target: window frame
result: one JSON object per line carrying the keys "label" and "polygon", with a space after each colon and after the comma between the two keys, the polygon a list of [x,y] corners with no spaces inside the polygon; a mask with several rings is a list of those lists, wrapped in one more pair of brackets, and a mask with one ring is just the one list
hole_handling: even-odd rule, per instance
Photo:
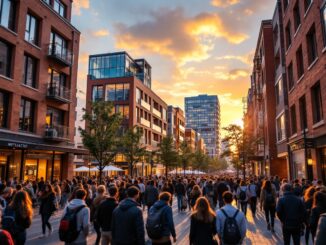
{"label": "window frame", "polygon": [[[38,46],[39,44],[39,33],[40,23],[39,18],[38,18],[34,15],[28,12],[26,16],[25,33],[24,40],[28,42]],[[33,18],[35,20],[34,35],[33,33],[34,39],[31,39],[31,27]],[[28,35],[28,38],[26,38],[26,35]],[[27,23],[28,21],[29,20],[29,23]],[[27,28],[28,25],[28,30]],[[28,18],[29,16],[29,19]]]}
{"label": "window frame", "polygon": [[[1,0],[0,3],[0,25],[6,28],[11,30],[12,31],[16,32],[16,5],[15,1],[11,0]],[[10,6],[8,16],[8,25],[3,25],[2,22],[3,9],[4,5],[4,1],[7,1],[11,3]]]}
{"label": "window frame", "polygon": [[7,66],[4,72],[4,74],[1,74],[0,72],[0,75],[10,78],[11,78],[12,74],[12,60],[13,50],[13,46],[9,43],[1,39],[0,38],[0,43],[1,43],[5,46],[7,47],[7,51],[8,55],[6,61],[7,62]]}
{"label": "window frame", "polygon": [[[19,130],[21,131],[33,133],[35,129],[35,114],[36,102],[27,98],[23,97],[21,99],[20,109],[19,122]],[[25,128],[26,113],[26,103],[28,102],[30,103],[31,119],[31,123],[27,125],[27,128]],[[21,114],[22,112],[22,116],[21,118]],[[25,105],[22,105],[23,104]],[[22,110],[24,111],[21,111]]]}
{"label": "window frame", "polygon": [[[302,20],[300,10],[300,0],[297,0],[295,4],[294,3],[293,11],[294,29],[295,31],[293,32],[297,33],[297,32],[300,27],[302,23]],[[299,23],[296,22],[300,21],[299,22]]]}
{"label": "window frame", "polygon": [[[23,84],[30,87],[37,88],[37,69],[38,63],[37,59],[33,57],[28,54],[25,53],[24,56],[24,60],[23,65],[24,63],[23,72],[23,79],[22,84]],[[25,62],[29,60],[32,61],[33,68],[32,75],[32,82],[31,84],[27,83],[27,77],[29,64],[28,62]]]}
{"label": "window frame", "polygon": [[[288,86],[290,92],[294,87],[295,82],[294,78],[293,65],[293,61],[291,61],[287,68],[287,72]],[[291,71],[290,69],[291,67]]]}
{"label": "window frame", "polygon": [[291,21],[289,20],[285,28],[285,34],[286,48],[287,50],[291,47],[292,43],[292,34],[291,25]]}
{"label": "window frame", "polygon": [[[297,72],[297,78],[298,76],[297,80],[299,80],[304,74],[305,73],[304,68],[304,59],[303,54],[302,45],[300,45],[296,52],[296,56]],[[300,64],[298,61],[299,59],[297,58],[300,58]],[[301,74],[299,74],[299,69],[301,72]],[[297,56],[301,55],[300,56],[300,57]]]}
{"label": "window frame", "polygon": [[[62,1],[58,0],[53,0],[53,7],[54,11],[60,15],[62,17],[66,18],[67,14],[67,7]],[[57,5],[58,9],[56,9],[56,7]],[[63,12],[60,11],[63,10]]]}
{"label": "window frame", "polygon": [[[318,46],[317,41],[315,24],[313,24],[310,28],[306,35],[307,49],[308,58],[309,66],[314,63],[314,62],[318,57]],[[314,43],[311,43],[312,42]]]}
{"label": "window frame", "polygon": [[291,128],[291,135],[295,135],[297,132],[297,117],[296,106],[294,103],[290,108],[290,112]]}
{"label": "window frame", "polygon": [[[321,88],[320,81],[317,81],[311,88],[311,100],[312,108],[313,120],[313,124],[315,124],[323,120],[323,105],[322,101]],[[315,90],[319,87],[318,91]],[[317,108],[317,105],[319,105],[319,107]]]}
{"label": "window frame", "polygon": [[325,3],[323,3],[320,11],[321,15],[321,21],[323,28],[323,37],[324,45],[323,45],[326,49],[326,1],[323,2]]}
{"label": "window frame", "polygon": [[3,107],[0,111],[1,112],[2,110],[2,117],[0,117],[0,128],[8,128],[8,124],[9,108],[9,104],[10,94],[8,92],[1,90],[0,89],[0,94],[2,94],[2,99]]}
{"label": "window frame", "polygon": [[[303,96],[299,98],[299,104],[300,120],[300,126],[302,131],[308,128],[308,124],[307,111],[307,106],[306,97],[304,94]],[[303,106],[303,100],[304,102],[304,109]]]}

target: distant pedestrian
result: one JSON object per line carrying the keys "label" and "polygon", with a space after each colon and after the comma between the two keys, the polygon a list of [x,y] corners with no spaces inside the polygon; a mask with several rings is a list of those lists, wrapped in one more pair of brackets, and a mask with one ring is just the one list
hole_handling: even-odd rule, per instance
{"label": "distant pedestrian", "polygon": [[100,185],[99,187],[98,185],[97,191],[96,189],[97,193],[96,196],[91,205],[90,214],[90,219],[93,224],[94,229],[96,232],[96,238],[95,245],[99,245],[101,237],[101,233],[100,226],[97,220],[97,213],[99,206],[101,203],[105,198],[106,189],[104,185]]}
{"label": "distant pedestrian", "polygon": [[264,210],[267,224],[267,229],[273,231],[271,232],[275,232],[274,227],[275,220],[276,204],[277,195],[275,190],[272,186],[272,185],[271,181],[267,180],[263,183],[263,185],[260,197],[260,205],[263,210]]}
{"label": "distant pedestrian", "polygon": [[201,197],[196,200],[193,213],[191,216],[190,232],[189,237],[190,245],[199,245],[203,244],[208,245],[216,245],[217,243],[215,235],[217,234],[216,225],[216,216],[208,201],[205,197]]}
{"label": "distant pedestrian", "polygon": [[190,193],[188,198],[190,199],[190,205],[193,210],[194,208],[198,198],[200,198],[202,195],[202,193],[199,186],[197,185],[195,185]]}
{"label": "distant pedestrian", "polygon": [[181,210],[182,212],[183,206],[182,204],[183,204],[186,193],[186,188],[184,184],[184,182],[183,184],[181,178],[179,178],[177,183],[175,187],[175,191],[177,198],[177,204],[179,213]]}
{"label": "distant pedestrian", "polygon": [[[309,245],[310,236],[311,232],[309,221],[310,221],[311,212],[313,204],[313,198],[315,191],[316,191],[314,186],[311,186],[305,190],[304,197],[304,201],[306,212],[306,216],[305,223],[306,227],[305,232],[305,239],[306,245]],[[312,236],[312,240],[313,242],[313,238]]]}
{"label": "distant pedestrian", "polygon": [[247,190],[249,202],[253,217],[257,216],[256,215],[257,201],[257,188],[258,190],[256,183],[255,185],[253,178],[251,181],[250,179],[250,184],[248,186],[248,192]]}
{"label": "distant pedestrian", "polygon": [[148,184],[145,190],[144,197],[145,201],[148,211],[149,211],[151,207],[158,199],[159,194],[158,189],[154,186],[154,182],[152,179]]}
{"label": "distant pedestrian", "polygon": [[48,184],[44,184],[44,190],[40,192],[40,202],[41,202],[39,210],[39,214],[41,215],[42,223],[42,236],[39,238],[44,238],[46,234],[46,227],[48,227],[49,231],[48,235],[51,235],[52,231],[52,227],[49,221],[52,215],[56,209],[56,200],[52,185]]}
{"label": "distant pedestrian", "polygon": [[248,188],[245,181],[241,181],[236,193],[237,199],[240,205],[242,211],[246,216],[247,212],[247,207],[249,198],[248,195]]}

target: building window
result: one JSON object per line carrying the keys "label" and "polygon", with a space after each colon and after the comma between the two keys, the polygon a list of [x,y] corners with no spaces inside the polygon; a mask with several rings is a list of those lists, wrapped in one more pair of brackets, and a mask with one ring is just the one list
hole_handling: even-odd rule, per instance
{"label": "building window", "polygon": [[38,45],[38,35],[39,23],[36,17],[32,16],[31,14],[27,14],[26,21],[25,36],[25,40],[36,45]]}
{"label": "building window", "polygon": [[36,88],[36,76],[37,60],[25,54],[24,56],[23,79],[22,83],[28,86]]}
{"label": "building window", "polygon": [[20,111],[19,126],[19,130],[30,132],[33,132],[34,130],[34,122],[35,106],[35,102],[32,101],[24,98],[21,99]]}
{"label": "building window", "polygon": [[50,54],[54,54],[64,58],[69,58],[68,55],[69,55],[68,53],[67,46],[67,42],[63,37],[58,34],[54,32],[51,32],[50,39],[51,46],[52,50],[51,49],[52,53]]}
{"label": "building window", "polygon": [[297,74],[298,80],[304,75],[304,66],[303,59],[302,46],[300,46],[296,53],[297,70]]}
{"label": "building window", "polygon": [[302,96],[299,100],[300,119],[301,130],[303,131],[305,129],[303,128],[307,128],[307,118],[306,105],[306,101],[305,96]]}
{"label": "building window", "polygon": [[320,82],[317,82],[311,89],[312,108],[313,110],[313,122],[314,124],[320,122],[323,118],[323,113],[322,100],[321,91]]}
{"label": "building window", "polygon": [[1,25],[5,27],[14,31],[15,29],[15,1],[13,0],[0,0],[0,25]]}
{"label": "building window", "polygon": [[294,82],[293,67],[293,63],[291,62],[289,66],[287,68],[288,82],[289,90],[291,90],[294,86]]}
{"label": "building window", "polygon": [[306,13],[310,7],[311,3],[312,5],[312,0],[304,0],[304,8]]}
{"label": "building window", "polygon": [[10,77],[11,75],[11,63],[12,51],[12,47],[8,44],[0,40],[0,75],[7,76],[5,77]]}
{"label": "building window", "polygon": [[129,84],[125,84],[110,84],[106,85],[106,101],[128,101],[129,99]]}
{"label": "building window", "polygon": [[93,102],[98,101],[102,99],[103,99],[103,86],[101,85],[97,86],[93,86],[92,95],[92,100]]}
{"label": "building window", "polygon": [[322,22],[323,26],[324,42],[324,46],[326,46],[326,2],[322,8],[321,7]]}
{"label": "building window", "polygon": [[286,43],[286,48],[289,49],[290,45],[291,47],[292,41],[291,26],[291,22],[289,21],[286,27],[285,33]]}
{"label": "building window", "polygon": [[66,6],[59,0],[54,0],[53,7],[54,9],[60,16],[65,17],[66,17]]}
{"label": "building window", "polygon": [[282,79],[280,79],[276,85],[276,100],[278,106],[283,99],[283,92]]}
{"label": "building window", "polygon": [[47,108],[46,121],[46,125],[49,127],[60,126],[64,125],[64,116],[65,112],[61,110],[55,108],[49,107]]}
{"label": "building window", "polygon": [[7,126],[7,121],[8,113],[9,105],[8,107],[9,101],[9,94],[5,92],[1,91],[0,92],[0,128],[6,128]]}
{"label": "building window", "polygon": [[315,25],[313,25],[310,29],[306,36],[307,44],[308,59],[309,65],[313,63],[317,57],[317,45],[316,36]]}
{"label": "building window", "polygon": [[283,2],[284,12],[287,8],[289,3],[289,0],[283,0]]}
{"label": "building window", "polygon": [[295,5],[293,11],[294,27],[295,32],[296,32],[301,24],[301,19],[300,12],[299,3],[300,1],[298,0]]}
{"label": "building window", "polygon": [[120,113],[121,116],[125,119],[129,119],[129,105],[116,105],[115,108],[115,113]]}
{"label": "building window", "polygon": [[296,109],[295,105],[293,105],[293,107],[292,105],[290,109],[291,125],[291,134],[293,135],[297,133],[297,124]]}
{"label": "building window", "polygon": [[277,140],[280,141],[284,140],[286,138],[285,129],[285,118],[283,113],[277,120]]}
{"label": "building window", "polygon": [[44,0],[42,1],[50,5],[50,0]]}

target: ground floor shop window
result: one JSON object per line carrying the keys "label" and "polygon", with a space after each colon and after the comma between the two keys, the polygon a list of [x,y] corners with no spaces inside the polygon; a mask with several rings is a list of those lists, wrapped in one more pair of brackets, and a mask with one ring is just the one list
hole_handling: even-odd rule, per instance
{"label": "ground floor shop window", "polygon": [[294,174],[295,178],[302,179],[302,178],[306,178],[306,170],[305,157],[304,150],[300,150],[300,151],[293,152],[293,162]]}
{"label": "ground floor shop window", "polygon": [[24,174],[24,180],[32,180],[32,181],[36,180],[37,172],[37,168],[38,162],[37,164],[37,159],[26,159],[25,163]]}

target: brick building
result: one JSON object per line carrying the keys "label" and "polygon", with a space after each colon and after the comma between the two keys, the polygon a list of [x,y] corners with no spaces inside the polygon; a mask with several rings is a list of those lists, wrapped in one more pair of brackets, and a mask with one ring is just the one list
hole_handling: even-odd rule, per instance
{"label": "brick building", "polygon": [[[93,55],[89,56],[89,69],[87,83],[86,109],[90,110],[90,105],[89,101],[95,101],[99,99],[104,99],[114,103],[116,113],[120,113],[123,117],[123,126],[128,127],[138,126],[142,128],[144,134],[140,142],[146,147],[147,151],[154,151],[158,149],[158,145],[167,134],[167,104],[158,96],[154,92],[151,88],[151,66],[143,59],[132,59],[129,54],[125,52],[118,52],[112,53]],[[127,171],[128,165],[122,154],[118,154],[115,159],[115,163]],[[143,171],[146,176],[150,171],[150,164],[145,162],[143,163],[137,163],[136,172]]]}
{"label": "brick building", "polygon": [[185,138],[185,118],[183,110],[178,107],[168,106],[168,130],[167,132],[169,136],[173,137],[174,142],[175,144],[175,148],[178,149]]}
{"label": "brick building", "polygon": [[326,182],[326,127],[324,119],[326,112],[326,72],[325,68],[326,60],[326,29],[325,25],[326,17],[326,2],[323,0],[309,0],[305,1],[297,0],[290,1],[286,0],[282,0],[283,14],[286,66],[288,85],[288,92],[290,127],[289,143],[291,154],[290,174],[292,178],[321,178]]}
{"label": "brick building", "polygon": [[74,130],[76,99],[77,68],[80,33],[70,22],[71,18],[72,0],[39,1],[41,0],[18,1],[2,0],[0,11],[0,136],[0,179],[6,179],[13,177],[34,180],[41,177],[48,179],[57,179],[71,177],[72,171],[73,154],[81,154],[86,152],[82,150],[74,148]]}
{"label": "brick building", "polygon": [[187,143],[187,144],[190,148],[192,151],[193,152],[197,151],[196,150],[196,131],[190,128],[186,128],[185,133],[185,139]]}

